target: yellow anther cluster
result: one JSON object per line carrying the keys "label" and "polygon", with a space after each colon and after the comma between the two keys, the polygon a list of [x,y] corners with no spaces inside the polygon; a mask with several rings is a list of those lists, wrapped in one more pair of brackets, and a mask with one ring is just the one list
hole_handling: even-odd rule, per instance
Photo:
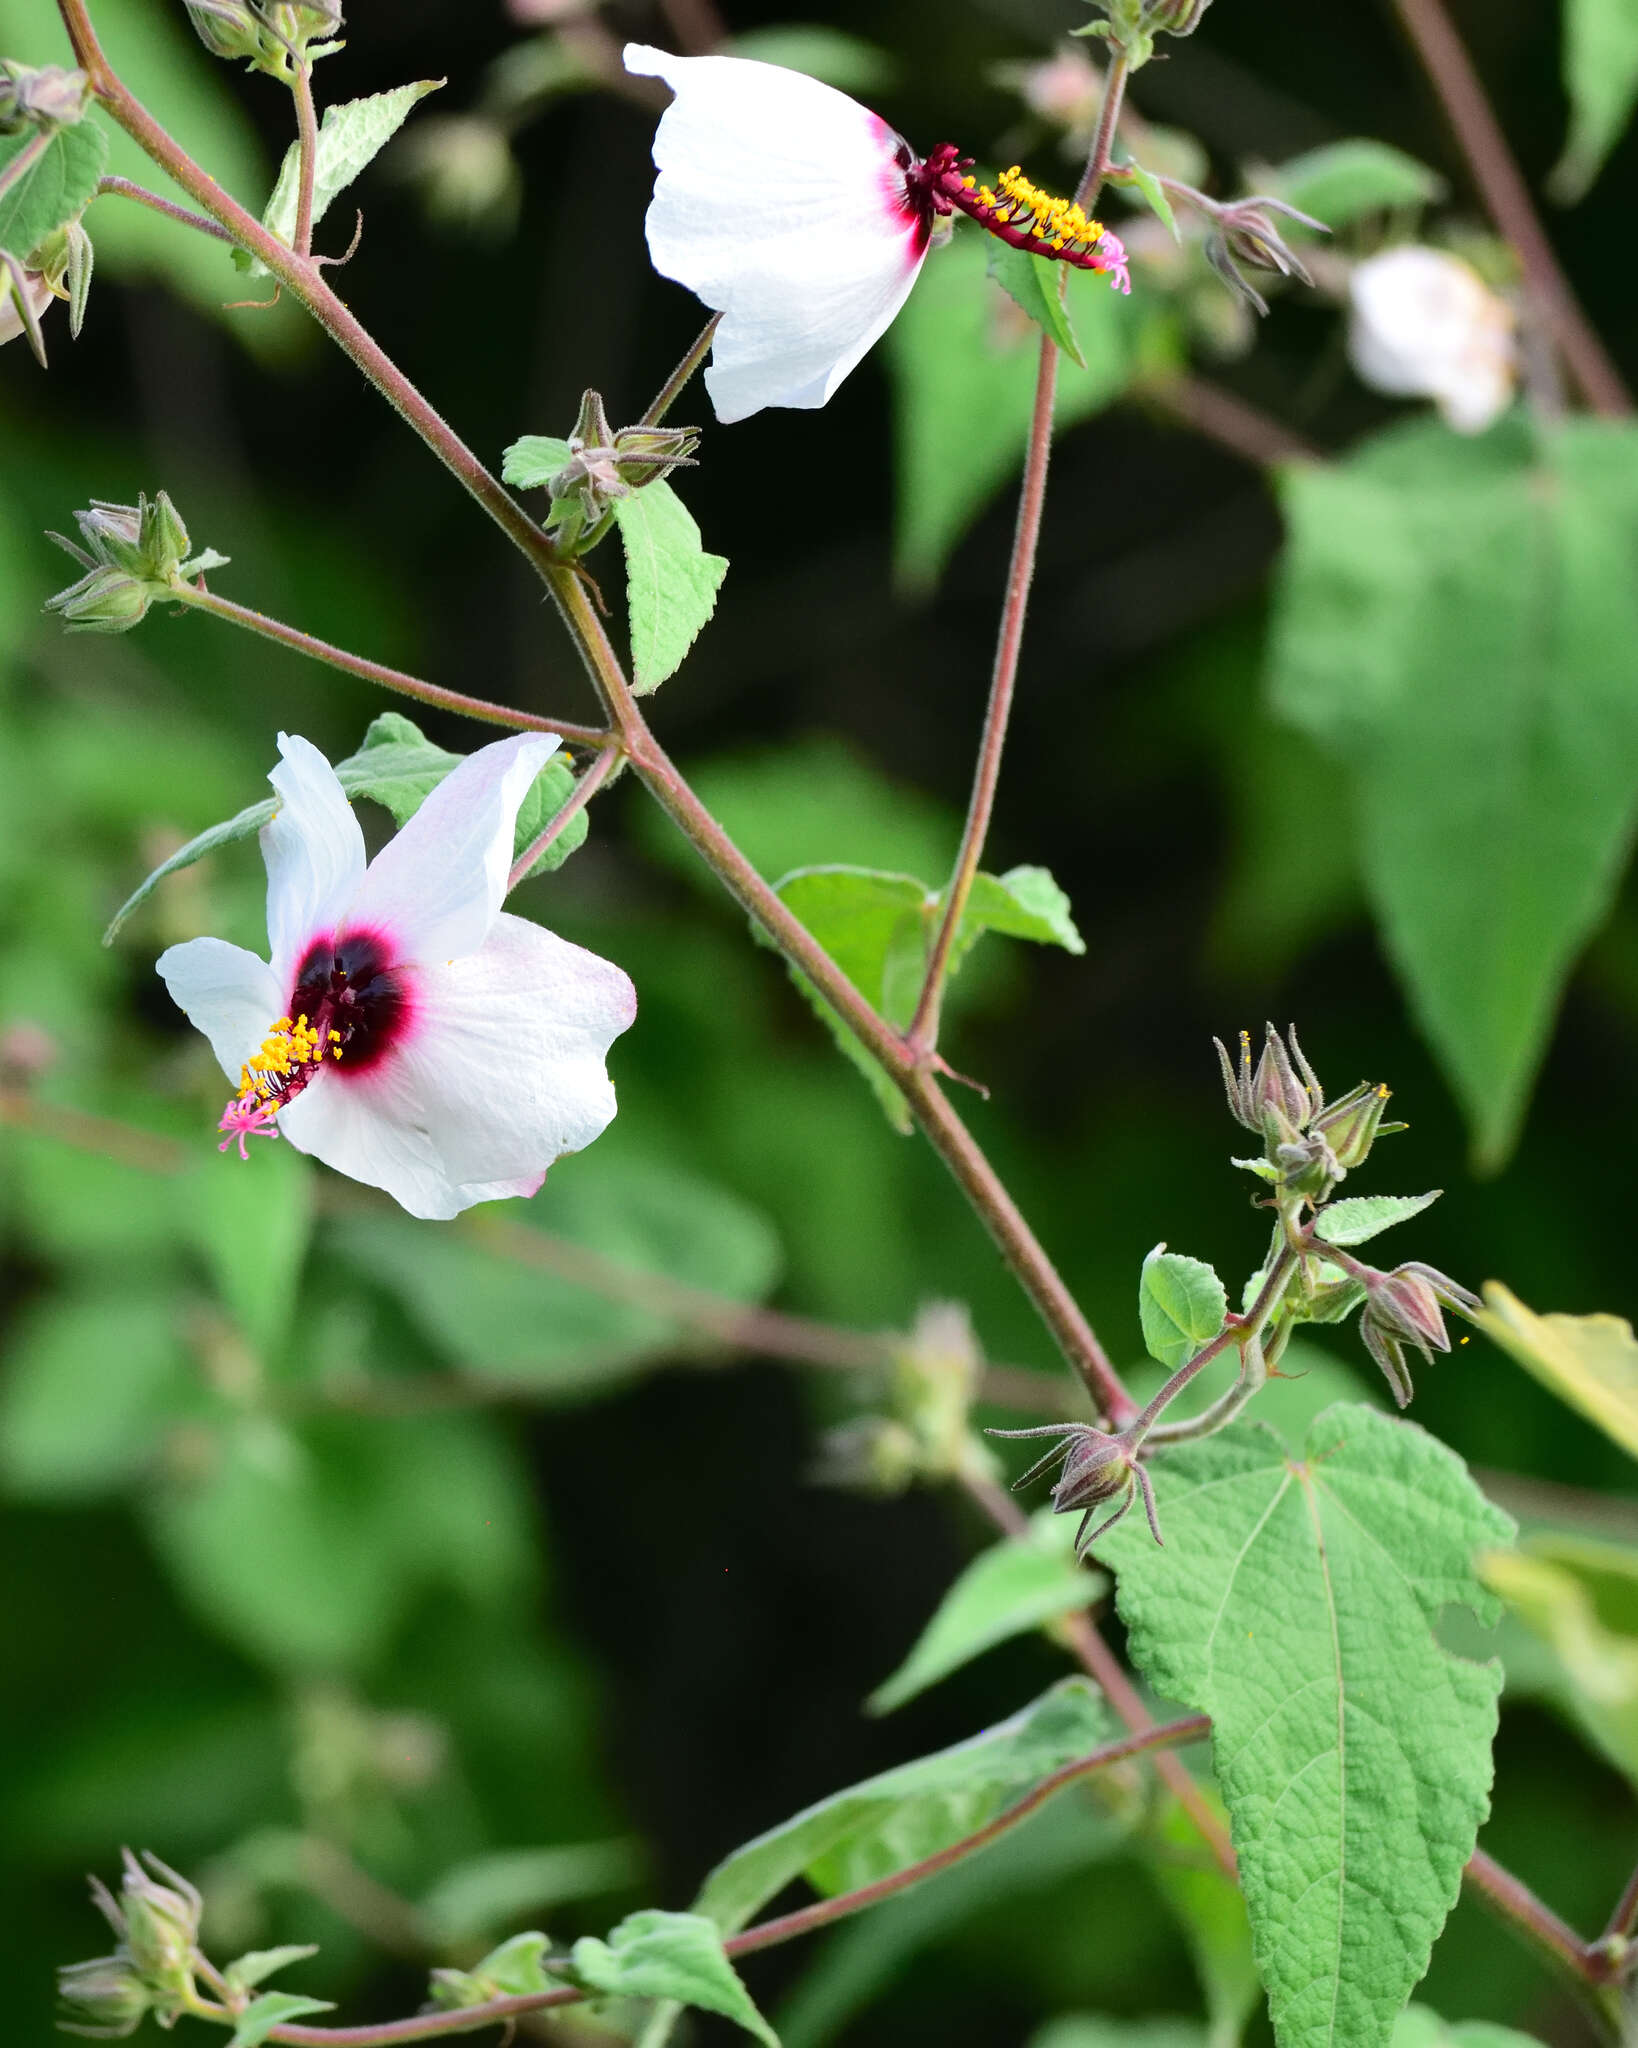
{"label": "yellow anther cluster", "polygon": [[1104,233],[1101,223],[1089,217],[1077,203],[1048,195],[1024,176],[1017,165],[999,174],[999,193],[986,186],[979,189],[978,198],[985,207],[995,209],[1000,224],[1016,226],[1061,249],[1070,244],[1094,245]]}
{"label": "yellow anther cluster", "polygon": [[278,1095],[282,1082],[301,1068],[317,1066],[327,1048],[339,1061],[342,1051],[340,1031],[331,1029],[327,1035],[327,1042],[303,1014],[294,1020],[286,1016],[276,1020],[257,1053],[243,1067],[240,1079],[241,1094]]}

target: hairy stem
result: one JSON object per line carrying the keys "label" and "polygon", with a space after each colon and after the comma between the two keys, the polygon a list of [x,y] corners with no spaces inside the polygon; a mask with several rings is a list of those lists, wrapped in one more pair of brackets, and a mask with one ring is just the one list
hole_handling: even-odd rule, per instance
{"label": "hairy stem", "polygon": [[1476,1848],[1463,1871],[1465,1881],[1524,1941],[1570,1977],[1596,2021],[1612,2039],[1620,2036],[1620,2005],[1613,1983],[1620,1964],[1596,1944],[1588,1944],[1528,1887],[1483,1850]]}
{"label": "hairy stem", "polygon": [[708,354],[723,315],[715,312],[642,416],[639,425],[655,426],[660,424]]}
{"label": "hairy stem", "polygon": [[99,180],[96,196],[120,196],[135,201],[175,222],[230,244],[234,239],[226,230],[214,221],[166,199],[131,180],[118,176],[105,176]]}
{"label": "hairy stem", "polygon": [[1441,0],[1391,0],[1439,99],[1495,226],[1520,257],[1531,298],[1550,327],[1576,381],[1590,405],[1601,414],[1618,417],[1632,411],[1632,402],[1620,375],[1580,305],[1552,249],[1523,178],[1467,52]]}
{"label": "hairy stem", "polygon": [[361,370],[542,574],[636,771],[739,901],[883,1062],[1065,1352],[1113,1420],[1124,1421],[1136,1410],[1075,1301],[1001,1182],[929,1072],[825,954],[689,789],[652,736],[579,576],[537,526],[328,288],[317,265],[283,245],[226,195],[176,144],[114,74],[100,48],[83,0],[57,0],[77,57],[100,101],[156,162],[296,294]]}
{"label": "hairy stem", "polygon": [[508,877],[507,893],[516,888],[528,875],[536,863],[605,783],[622,758],[618,743],[610,742],[577,781],[574,788],[559,810],[513,864]]}
{"label": "hairy stem", "polygon": [[314,196],[318,147],[318,123],[312,88],[311,65],[303,54],[294,63],[291,85],[298,120],[298,196],[294,248],[299,257],[308,258],[312,251]]}
{"label": "hairy stem", "polygon": [[1287,1245],[1275,1261],[1249,1312],[1243,1317],[1231,1316],[1218,1336],[1182,1364],[1159,1389],[1138,1418],[1150,1449],[1207,1435],[1236,1413],[1250,1395],[1242,1391],[1251,1375],[1243,1362],[1240,1383],[1204,1415],[1167,1426],[1157,1421],[1164,1410],[1205,1367],[1231,1345],[1253,1346],[1287,1285],[1298,1258],[1296,1250]]}
{"label": "hairy stem", "polygon": [[[1057,1769],[988,1824],[956,1842],[871,1884],[823,1900],[727,1937],[723,1948],[735,1959],[823,1929],[913,1887],[994,1843],[1071,1785],[1137,1755],[1199,1740],[1210,1730],[1206,1716],[1196,1714],[1127,1735]],[[296,2048],[384,2048],[482,2029],[527,2013],[578,2002],[587,1995],[574,1987],[555,1991],[502,1998],[454,2012],[422,2014],[377,2026],[332,2028],[289,2023],[273,2028],[264,2038]]]}
{"label": "hairy stem", "polygon": [[368,682],[435,707],[480,721],[513,729],[546,731],[582,745],[605,747],[610,737],[606,730],[521,711],[433,684],[357,655],[194,584],[183,583],[172,592],[176,600]]}
{"label": "hairy stem", "polygon": [[[1043,334],[1022,484],[985,718],[963,832],[916,1008],[907,1036],[909,1047],[927,1065],[937,1044],[942,998],[956,937],[981,862],[998,787],[1037,552],[1049,468],[1059,351],[1051,338]],[[1106,174],[1128,73],[1125,59],[1118,56],[1110,66],[1097,132],[1075,199],[1081,205],[1094,205]]]}

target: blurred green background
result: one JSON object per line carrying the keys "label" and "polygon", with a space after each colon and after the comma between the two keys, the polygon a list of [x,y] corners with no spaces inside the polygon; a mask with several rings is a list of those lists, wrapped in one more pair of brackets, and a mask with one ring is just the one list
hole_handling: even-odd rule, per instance
{"label": "blurred green background", "polygon": [[[48,315],[49,374],[16,345],[0,356],[0,1029],[15,1114],[0,1131],[1,1855],[9,2038],[50,2039],[51,1968],[99,1947],[81,1875],[148,1846],[204,1884],[219,1948],[320,1940],[303,1982],[361,2018],[413,2010],[425,1967],[522,1925],[600,1933],[630,1904],[682,1905],[724,1850],[850,1779],[965,1736],[1042,1689],[1064,1662],[1044,1640],[1001,1649],[885,1721],[860,1712],[987,1532],[967,1503],[932,1488],[879,1499],[815,1483],[818,1436],[869,1401],[850,1378],[723,1354],[659,1318],[384,1211],[279,1147],[230,1166],[211,1143],[222,1081],[152,971],[163,945],[205,929],[260,944],[261,865],[247,843],[173,878],[105,951],[100,931],[145,871],[192,833],[258,799],[279,728],[346,755],[385,699],[211,621],[157,614],[125,638],[66,638],[38,607],[68,577],[43,535],[88,502],[168,489],[194,536],[234,558],[213,587],[375,658],[537,711],[594,716],[576,661],[527,569],[296,310],[221,313],[246,287],[224,255],[109,199],[89,215],[100,265],[84,335]],[[1262,1256],[1208,1040],[1290,1017],[1329,1084],[1385,1078],[1413,1127],[1372,1163],[1370,1187],[1448,1190],[1407,1251],[1548,1310],[1634,1312],[1630,1152],[1638,1126],[1638,902],[1619,890],[1638,769],[1620,714],[1638,679],[1614,614],[1590,660],[1612,702],[1535,710],[1601,740],[1607,786],[1575,893],[1545,852],[1539,932],[1498,879],[1581,803],[1574,777],[1515,789],[1480,745],[1502,684],[1446,648],[1384,724],[1405,743],[1416,874],[1383,879],[1380,738],[1276,717],[1267,655],[1283,528],[1269,477],[1177,419],[1184,361],[1332,455],[1397,419],[1347,371],[1335,293],[1286,292],[1253,336],[1225,317],[1197,251],[1139,274],[1131,308],[1084,300],[1090,371],[1072,376],[990,865],[1047,864],[1072,900],[1085,957],[995,943],[964,972],[946,1050],[991,1092],[960,1103],[1121,1363],[1137,1361],[1136,1270],[1159,1238],[1242,1275]],[[775,411],[707,436],[683,495],[731,569],[716,619],[653,710],[662,737],[764,873],[843,860],[943,879],[958,833],[1013,514],[1004,487],[1032,353],[960,242],[821,417]],[[612,1057],[622,1113],[604,1141],[555,1170],[532,1220],[628,1264],[864,1329],[906,1329],[925,1300],[964,1301],[987,1356],[1054,1374],[1050,1345],[929,1151],[897,1134],[712,881],[630,780],[596,801],[589,843],[519,905],[632,973],[641,1012]],[[489,120],[405,143],[366,177],[347,301],[488,462],[522,432],[566,433],[585,384],[634,418],[697,330],[698,306],[646,265],[650,114],[582,81],[586,51],[483,0],[361,1],[319,83],[327,100],[447,76],[421,120]],[[936,1905],[757,1957],[746,1977],[788,2044],[1022,2041],[1056,2013],[1195,2013],[1186,1942],[1150,1877],[1105,1834],[1061,1827]],[[1481,227],[1458,160],[1386,9],[1222,0],[1137,86],[1146,120],[1197,138],[1217,187],[1347,136],[1385,138],[1451,181],[1433,232]],[[1083,17],[1064,0],[863,1],[826,12],[830,68],[910,135],[1073,179],[1055,133],[1003,79]],[[1631,1734],[1583,1732],[1563,1672],[1515,1630],[1488,1847],[1591,1933],[1634,1856]],[[1638,1539],[1629,1461],[1479,1338],[1420,1377],[1414,1416],[1491,1475],[1507,1504],[1561,1527]],[[289,134],[280,89],[209,61],[166,0],[96,6],[112,57],[232,191],[259,205]],[[1566,125],[1552,9],[1492,0],[1456,10],[1532,180],[1557,159]],[[1576,2010],[1512,1939],[1463,1902],[1423,1993],[1440,2010],[1581,2040]],[[1632,142],[1551,229],[1592,314],[1633,375]],[[45,0],[0,0],[0,51],[39,63],[62,55]],[[1635,523],[1614,508],[1598,533],[1597,588],[1631,593]],[[1516,462],[1505,426],[1479,456],[1441,432],[1425,461],[1449,479]],[[1369,658],[1382,628],[1363,600],[1334,627],[1333,667]],[[1425,967],[1479,929],[1473,1009]],[[604,11],[607,32],[667,39],[665,19],[636,1]],[[773,33],[813,14],[731,1],[730,27]],[[1413,223],[1371,216],[1342,239],[1357,254]],[[1450,708],[1443,735],[1419,738],[1413,710],[1431,692]],[[1457,936],[1416,921],[1416,875]],[[481,732],[429,717],[432,738],[469,749]],[[1373,1400],[1355,1338],[1329,1348]],[[1366,531],[1339,549],[1370,584]],[[345,245],[350,199],[319,238]]]}

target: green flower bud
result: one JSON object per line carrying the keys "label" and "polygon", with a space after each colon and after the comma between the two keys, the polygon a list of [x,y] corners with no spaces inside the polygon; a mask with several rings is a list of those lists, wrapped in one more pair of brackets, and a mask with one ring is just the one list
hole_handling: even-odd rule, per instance
{"label": "green flower bud", "polygon": [[59,2023],[64,2031],[91,2038],[123,2038],[133,2033],[153,2004],[148,1991],[131,1960],[122,1953],[60,1967],[58,1974],[58,1991],[68,2016]]}
{"label": "green flower bud", "polygon": [[1153,31],[1181,37],[1194,33],[1211,0],[1150,0],[1145,24]]}
{"label": "green flower bud", "polygon": [[74,514],[83,548],[54,533],[48,536],[80,562],[88,574],[47,601],[46,609],[60,613],[71,629],[119,633],[138,623],[151,603],[172,595],[182,574],[220,565],[224,559],[207,552],[189,562],[188,531],[167,494],[161,491],[151,501],[144,493],[135,507],[99,501]]}
{"label": "green flower bud", "polygon": [[1343,1173],[1365,1162],[1377,1136],[1406,1128],[1403,1124],[1381,1122],[1391,1092],[1385,1084],[1361,1083],[1358,1087],[1329,1107],[1314,1121],[1313,1130],[1326,1138]]}
{"label": "green flower bud", "polygon": [[225,60],[258,61],[264,53],[267,41],[263,24],[247,0],[185,0],[187,14],[200,40],[212,54]]}
{"label": "green flower bud", "polygon": [[552,505],[546,521],[567,548],[588,547],[601,537],[616,502],[680,466],[692,466],[692,452],[698,444],[698,429],[643,426],[612,430],[600,394],[589,388],[583,395],[575,428],[568,438],[569,460],[546,482]]}
{"label": "green flower bud", "polygon": [[[121,1917],[123,1944],[138,1972],[152,1989],[173,1990],[190,1980],[202,1909],[200,1893],[185,1879],[148,1852],[143,1865],[128,1848],[122,1852],[124,1868],[118,1905],[110,1901],[103,1909]],[[152,1873],[159,1873],[171,1883],[160,1883]]]}
{"label": "green flower bud", "polygon": [[69,631],[115,634],[128,630],[142,620],[156,593],[150,584],[124,570],[109,566],[95,569],[73,585],[50,598],[43,609],[59,613]]}
{"label": "green flower bud", "polygon": [[88,76],[82,71],[53,66],[32,67],[10,60],[0,60],[0,135],[14,135],[29,127],[47,129],[77,124],[83,118],[87,102]]}

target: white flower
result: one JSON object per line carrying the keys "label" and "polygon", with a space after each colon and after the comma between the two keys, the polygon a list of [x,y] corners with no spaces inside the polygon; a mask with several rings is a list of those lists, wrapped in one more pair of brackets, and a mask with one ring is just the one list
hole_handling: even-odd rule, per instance
{"label": "white flower", "polygon": [[384,1189],[415,1216],[448,1219],[476,1202],[535,1192],[553,1161],[592,1142],[612,1119],[617,1104],[603,1064],[610,1042],[634,1020],[635,992],[621,969],[503,910],[519,805],[558,741],[528,733],[484,746],[448,776],[367,867],[361,830],[331,765],[305,738],[279,735],[282,762],[270,775],[280,806],[262,832],[271,962],[212,937],[170,948],[157,963],[171,993],[241,1090],[222,1117],[223,1149],[252,1135],[277,1135],[353,1178]]}
{"label": "white flower", "polygon": [[[11,277],[4,268],[0,266],[0,345],[25,333],[25,324]],[[43,314],[55,295],[43,274],[24,271],[24,293],[36,318]]]}
{"label": "white flower", "polygon": [[1401,246],[1361,263],[1351,274],[1350,359],[1363,381],[1389,394],[1432,397],[1448,424],[1461,433],[1481,433],[1510,402],[1514,387],[1516,350],[1513,313],[1468,264],[1449,254],[1424,246]]}
{"label": "white flower", "polygon": [[953,145],[942,144],[924,161],[879,116],[817,80],[778,66],[727,57],[683,58],[634,43],[623,53],[628,72],[662,78],[676,95],[657,126],[653,157],[660,173],[646,225],[654,266],[722,314],[705,380],[719,420],[732,423],[770,405],[812,409],[823,404],[900,311],[930,246],[935,220],[960,209],[1012,244],[1111,275],[1125,289],[1121,244],[1077,209],[1038,192],[1014,170],[999,179],[999,193],[977,185]]}

